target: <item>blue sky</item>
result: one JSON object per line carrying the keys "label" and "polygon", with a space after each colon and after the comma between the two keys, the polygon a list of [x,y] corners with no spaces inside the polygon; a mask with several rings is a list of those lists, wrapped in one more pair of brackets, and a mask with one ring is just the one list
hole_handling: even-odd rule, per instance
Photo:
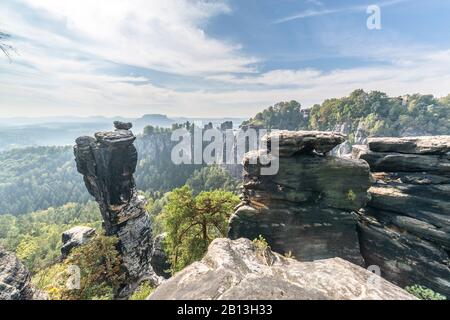
{"label": "blue sky", "polygon": [[[160,113],[176,116],[220,117],[224,116],[247,117],[279,101],[296,99],[306,108],[327,98],[345,96],[355,89],[380,90],[395,95],[419,92],[442,96],[450,94],[450,0],[386,0],[382,1],[342,0],[130,0],[1,0],[0,5],[0,29],[13,35],[9,43],[17,49],[12,62],[0,57],[0,117],[21,116],[108,115],[137,116],[147,113]],[[379,5],[381,12],[381,30],[368,30],[366,22],[369,16],[366,10],[369,5]]]}

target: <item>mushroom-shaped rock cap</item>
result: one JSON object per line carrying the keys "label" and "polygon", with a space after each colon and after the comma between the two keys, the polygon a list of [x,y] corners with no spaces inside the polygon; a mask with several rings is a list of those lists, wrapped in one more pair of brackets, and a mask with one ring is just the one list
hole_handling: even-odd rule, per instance
{"label": "mushroom-shaped rock cap", "polygon": [[129,144],[133,143],[136,137],[135,137],[131,131],[125,130],[117,130],[119,131],[109,132],[99,132],[95,133],[95,136],[98,142],[104,143],[107,144],[117,144],[122,143]]}
{"label": "mushroom-shaped rock cap", "polygon": [[383,138],[369,138],[368,144],[371,151],[380,152],[391,152],[413,154],[445,154],[450,152],[450,135],[445,136],[427,136],[417,137],[393,138],[389,137]]}
{"label": "mushroom-shaped rock cap", "polygon": [[262,138],[263,142],[267,142],[268,147],[272,150],[272,140],[279,136],[279,155],[283,157],[289,157],[301,153],[309,153],[314,151],[320,153],[327,153],[345,141],[345,136],[339,133],[320,131],[273,131]]}
{"label": "mushroom-shaped rock cap", "polygon": [[76,139],[76,144],[79,146],[83,146],[88,145],[95,142],[96,141],[93,137],[87,136],[83,136]]}
{"label": "mushroom-shaped rock cap", "polygon": [[130,130],[132,127],[133,126],[131,122],[127,122],[115,121],[114,123],[114,127],[118,130]]}

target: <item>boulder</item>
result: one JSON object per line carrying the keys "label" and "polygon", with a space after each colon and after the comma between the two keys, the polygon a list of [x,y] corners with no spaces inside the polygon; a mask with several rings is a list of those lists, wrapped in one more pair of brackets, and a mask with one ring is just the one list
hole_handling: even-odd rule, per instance
{"label": "boulder", "polygon": [[0,300],[32,300],[35,296],[35,291],[31,283],[31,278],[27,268],[21,263],[13,253],[7,252],[4,248],[0,246]]}
{"label": "boulder", "polygon": [[168,279],[171,275],[169,271],[171,265],[168,260],[168,258],[164,249],[164,241],[166,236],[165,232],[155,237],[153,244],[153,250],[151,260],[151,264],[156,274],[162,277]]}
{"label": "boulder", "polygon": [[415,300],[413,296],[371,272],[342,259],[336,258],[311,262],[300,262],[283,256],[273,252],[268,248],[258,246],[247,239],[240,239],[233,241],[226,239],[217,239],[212,242],[206,255],[202,260],[189,266],[162,284],[149,296],[148,300],[285,300],[289,299],[302,300]]}
{"label": "boulder", "polygon": [[63,245],[61,249],[62,258],[65,259],[70,253],[72,249],[83,245],[87,243],[95,236],[96,232],[94,228],[87,227],[81,226],[77,226],[65,231],[62,235],[62,239]]}

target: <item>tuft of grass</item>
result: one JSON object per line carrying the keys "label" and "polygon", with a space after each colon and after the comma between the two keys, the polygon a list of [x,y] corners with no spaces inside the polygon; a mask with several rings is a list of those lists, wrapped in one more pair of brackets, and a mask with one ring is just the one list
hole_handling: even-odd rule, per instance
{"label": "tuft of grass", "polygon": [[252,241],[256,248],[261,251],[265,251],[270,248],[267,241],[266,240],[262,235],[258,235],[260,236]]}
{"label": "tuft of grass", "polygon": [[291,259],[296,259],[292,252],[293,251],[288,251],[290,252],[286,252],[284,255],[284,257]]}
{"label": "tuft of grass", "polygon": [[422,300],[447,300],[447,298],[441,294],[437,293],[430,289],[423,286],[417,285],[412,285],[414,286],[409,286],[405,288],[406,291],[411,294]]}

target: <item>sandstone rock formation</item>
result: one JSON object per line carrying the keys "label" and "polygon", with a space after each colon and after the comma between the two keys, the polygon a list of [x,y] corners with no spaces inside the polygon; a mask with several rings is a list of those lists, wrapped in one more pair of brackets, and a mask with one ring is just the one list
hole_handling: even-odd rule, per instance
{"label": "sandstone rock formation", "polygon": [[347,261],[337,258],[312,262],[299,262],[274,253],[268,248],[257,247],[247,239],[241,239],[233,241],[226,239],[217,239],[212,242],[206,255],[201,262],[197,262],[186,268],[161,285],[150,295],[149,300],[178,300],[182,299],[193,300],[284,300],[288,299],[309,300],[387,299],[410,300],[416,299],[400,288],[384,280],[378,276]]}
{"label": "sandstone rock formation", "polygon": [[89,137],[81,137],[76,140],[76,145],[74,149],[78,171],[83,175],[86,186],[91,195],[94,196],[99,205],[103,219],[106,235],[116,235],[119,239],[119,251],[122,257],[123,265],[126,269],[129,277],[127,286],[122,290],[121,295],[126,296],[143,280],[149,280],[156,283],[160,280],[155,274],[150,264],[152,248],[152,230],[149,217],[144,208],[145,201],[137,193],[133,176],[137,162],[137,151],[133,144],[135,137],[131,131],[125,129],[131,126],[117,121],[115,132],[99,132],[95,134],[95,138]]}
{"label": "sandstone rock formation", "polygon": [[376,182],[369,191],[371,198],[367,208],[361,212],[360,231],[360,243],[363,256],[367,263],[380,266],[383,277],[403,287],[408,285],[419,284],[450,297],[450,154],[450,135],[439,137],[385,138],[369,139],[368,146],[354,146],[354,156],[366,160],[369,164]]}
{"label": "sandstone rock formation", "polygon": [[36,298],[34,289],[31,284],[31,278],[27,268],[21,263],[13,253],[8,252],[0,246],[0,300],[31,300]]}
{"label": "sandstone rock formation", "polygon": [[164,250],[163,245],[166,236],[165,232],[155,237],[153,244],[153,248],[151,260],[151,264],[155,272],[159,275],[165,278],[168,278],[172,275],[168,271],[172,265],[168,262],[168,258]]}
{"label": "sandstone rock formation", "polygon": [[62,235],[62,239],[63,245],[61,249],[62,259],[65,259],[70,253],[72,249],[83,245],[87,243],[95,236],[96,232],[94,228],[87,227],[81,226],[77,226],[65,231]]}
{"label": "sandstone rock formation", "polygon": [[261,164],[251,164],[260,155],[256,153],[249,153],[244,160],[244,190],[241,203],[230,222],[229,237],[234,240],[242,237],[254,239],[261,235],[266,239],[273,250],[281,254],[290,253],[302,261],[339,257],[360,265],[364,265],[358,242],[356,226],[356,211],[365,206],[367,199],[367,190],[370,186],[369,167],[365,161],[339,158],[325,155],[345,140],[341,134],[326,132],[293,132],[283,131],[270,134],[265,138],[270,149],[272,137],[279,133],[279,172],[275,175],[261,175]]}

